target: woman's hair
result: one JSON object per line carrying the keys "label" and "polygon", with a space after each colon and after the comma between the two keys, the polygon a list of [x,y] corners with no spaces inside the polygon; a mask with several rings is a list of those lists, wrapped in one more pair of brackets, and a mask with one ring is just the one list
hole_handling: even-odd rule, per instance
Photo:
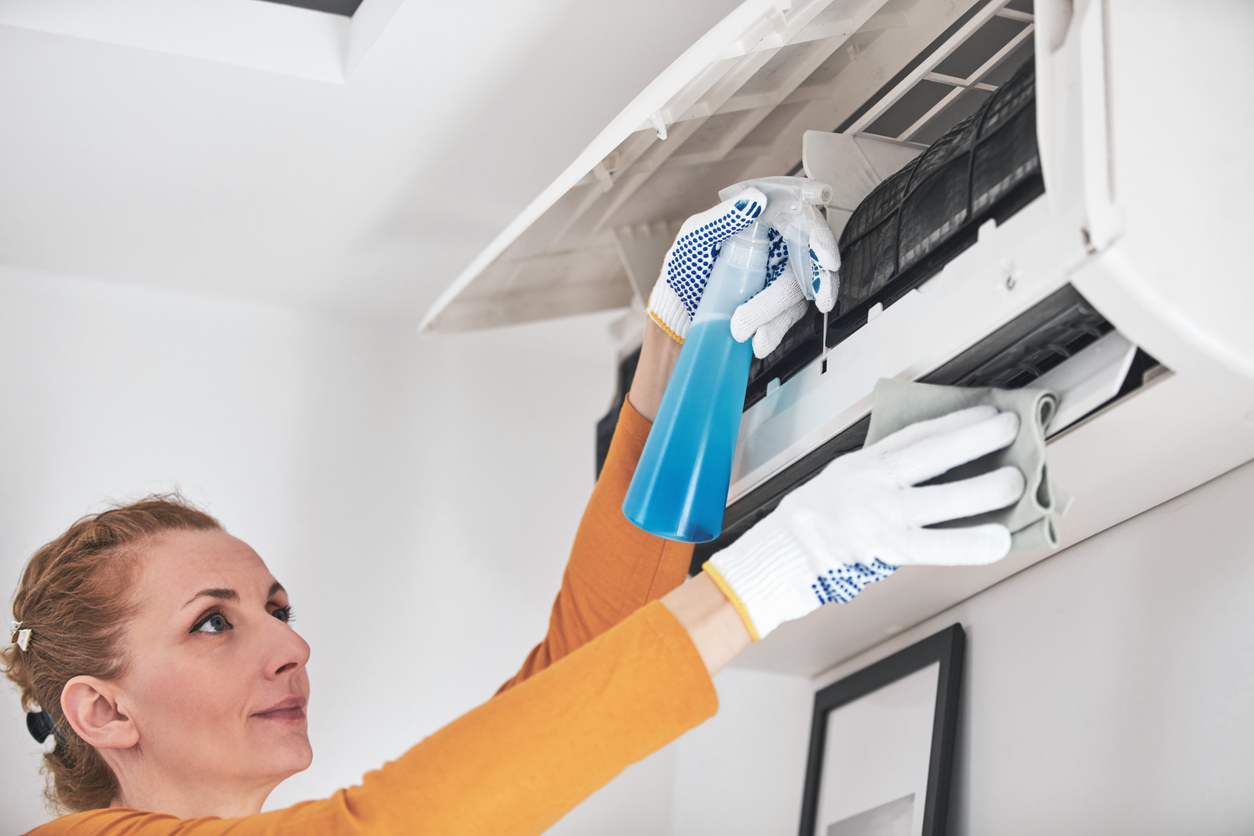
{"label": "woman's hair", "polygon": [[142,545],[161,533],[179,530],[221,530],[220,523],[176,494],[162,494],[81,518],[59,537],[37,550],[28,562],[14,597],[12,618],[33,631],[25,651],[13,643],[0,652],[6,676],[21,690],[21,701],[26,711],[41,708],[51,716],[58,735],[53,749],[44,755],[45,767],[51,778],[46,797],[52,805],[73,812],[108,807],[119,792],[118,781],[99,753],[78,736],[62,714],[61,693],[69,678],[85,674],[109,681],[123,675],[128,664],[122,641],[128,619],[133,615],[137,601],[129,591]]}

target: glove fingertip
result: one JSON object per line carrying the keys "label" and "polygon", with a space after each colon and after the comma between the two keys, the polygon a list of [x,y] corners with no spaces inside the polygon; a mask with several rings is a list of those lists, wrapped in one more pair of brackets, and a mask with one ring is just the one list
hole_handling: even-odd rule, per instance
{"label": "glove fingertip", "polygon": [[995,522],[971,528],[970,532],[975,540],[978,536],[978,541],[972,545],[970,565],[984,565],[993,563],[1005,557],[1009,552],[1012,545],[1012,535],[1008,528],[1004,525]]}
{"label": "glove fingertip", "polygon": [[733,203],[733,207],[747,221],[755,220],[767,206],[767,199],[764,193],[757,188],[749,187],[731,199]]}
{"label": "glove fingertip", "polygon": [[1002,412],[998,417],[1000,421],[1002,431],[1008,439],[1007,444],[1011,442],[1017,437],[1020,427],[1021,422],[1017,413],[1012,411]]}
{"label": "glove fingertip", "polygon": [[754,356],[758,359],[764,359],[777,347],[779,340],[769,338],[764,328],[757,331],[753,338],[753,350]]}
{"label": "glove fingertip", "polygon": [[730,322],[730,333],[737,342],[742,343],[752,337],[756,329],[750,324],[752,319],[747,307],[749,303],[747,302],[740,305],[734,312]]}
{"label": "glove fingertip", "polygon": [[838,274],[823,269],[820,274],[818,286],[815,292],[815,303],[820,312],[827,313],[834,309],[837,300],[838,290]]}
{"label": "glove fingertip", "polygon": [[1021,471],[1013,465],[1007,465],[993,472],[993,477],[997,480],[1006,500],[1002,507],[1008,506],[1018,501],[1022,496],[1026,487],[1026,481]]}

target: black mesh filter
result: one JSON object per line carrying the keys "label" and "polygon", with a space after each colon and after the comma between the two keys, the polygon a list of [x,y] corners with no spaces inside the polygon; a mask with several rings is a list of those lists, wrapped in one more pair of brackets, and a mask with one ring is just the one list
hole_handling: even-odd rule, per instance
{"label": "black mesh filter", "polygon": [[[869,309],[878,302],[886,307],[934,274],[977,239],[979,225],[991,217],[1001,223],[1044,192],[1035,131],[1034,64],[1029,60],[972,115],[945,133],[924,152],[869,193],[848,220],[840,239],[841,266],[838,305],[829,319],[827,345],[835,345],[866,323]],[[823,318],[813,310],[795,326],[771,355],[752,364],[745,408],[763,398],[770,380],[779,379],[782,383],[817,357],[823,346],[817,338]]]}
{"label": "black mesh filter", "polygon": [[[1035,118],[1034,106],[1018,110],[999,123],[998,141],[978,144],[974,157],[971,190],[972,211],[978,215],[986,212],[1007,194],[1032,177],[1039,176],[1040,164],[1036,149]],[[985,130],[990,130],[986,121]],[[989,114],[991,120],[995,114]]]}
{"label": "black mesh filter", "polygon": [[937,268],[910,274],[914,266],[927,263],[927,257],[968,230],[974,231],[991,213],[997,203],[1030,178],[1040,175],[1035,129],[1033,63],[1027,63],[972,116],[955,126],[929,147],[915,162],[878,186],[856,209],[842,233],[840,244],[842,263],[837,319],[865,312],[865,308],[907,284],[917,285]]}

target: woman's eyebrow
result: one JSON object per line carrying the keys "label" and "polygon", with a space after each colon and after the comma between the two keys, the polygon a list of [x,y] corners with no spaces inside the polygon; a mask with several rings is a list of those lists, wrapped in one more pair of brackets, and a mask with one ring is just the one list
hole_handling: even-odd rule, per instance
{"label": "woman's eyebrow", "polygon": [[204,597],[209,597],[221,600],[238,600],[239,596],[235,590],[222,588],[212,588],[200,591],[184,605],[186,607],[199,598]]}
{"label": "woman's eyebrow", "polygon": [[[235,590],[223,588],[211,588],[202,590],[185,603],[184,607],[189,605],[199,598],[204,597],[208,597],[223,600],[237,601],[239,598],[238,594]],[[280,582],[275,581],[270,588],[267,597],[270,597],[280,591],[287,592]]]}

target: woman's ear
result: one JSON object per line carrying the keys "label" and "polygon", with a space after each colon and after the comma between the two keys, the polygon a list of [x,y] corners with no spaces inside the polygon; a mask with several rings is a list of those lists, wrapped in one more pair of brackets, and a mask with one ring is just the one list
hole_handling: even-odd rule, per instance
{"label": "woman's ear", "polygon": [[124,749],[134,747],[138,742],[138,732],[134,722],[119,709],[118,695],[112,683],[89,676],[77,676],[69,679],[62,691],[61,700],[62,713],[79,737],[96,749]]}

